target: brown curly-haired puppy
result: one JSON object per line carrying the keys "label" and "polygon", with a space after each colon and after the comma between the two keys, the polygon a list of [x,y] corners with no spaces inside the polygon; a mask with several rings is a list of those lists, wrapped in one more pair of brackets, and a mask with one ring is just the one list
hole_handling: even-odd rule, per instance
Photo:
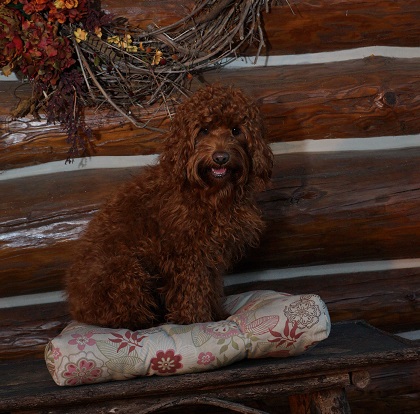
{"label": "brown curly-haired puppy", "polygon": [[223,290],[222,274],[233,262],[241,257],[246,247],[256,245],[264,225],[254,199],[255,193],[263,189],[269,180],[272,167],[272,153],[263,138],[262,122],[258,109],[237,89],[211,85],[200,90],[179,107],[163,152],[157,165],[146,167],[139,176],[122,188],[92,220],[79,242],[74,264],[69,269],[66,280],[68,300],[72,317],[81,322],[98,325],[139,329],[153,326],[166,321],[179,324],[188,324],[222,319],[226,316],[221,305]]}

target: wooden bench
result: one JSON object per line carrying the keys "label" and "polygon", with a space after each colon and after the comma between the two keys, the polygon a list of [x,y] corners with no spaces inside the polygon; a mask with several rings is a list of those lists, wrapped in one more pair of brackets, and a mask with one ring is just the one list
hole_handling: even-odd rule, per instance
{"label": "wooden bench", "polygon": [[[334,323],[330,338],[300,357],[242,362],[217,371],[174,377],[153,377],[66,389],[54,385],[43,360],[44,346],[70,322],[66,306],[61,297],[63,274],[71,259],[71,249],[83,227],[116,187],[140,170],[145,157],[159,153],[163,139],[158,133],[135,128],[112,110],[88,111],[85,118],[94,128],[98,157],[65,165],[68,147],[58,125],[47,125],[45,118],[10,119],[10,112],[20,100],[31,91],[15,82],[0,82],[0,394],[0,413],[46,412],[143,413],[156,411],[187,412],[290,412],[415,413],[420,412],[419,338],[420,322],[420,120],[419,77],[420,57],[412,49],[400,51],[411,58],[402,58],[389,46],[408,47],[419,46],[420,8],[416,0],[370,2],[342,1],[322,1],[315,6],[312,1],[294,0],[291,14],[288,1],[273,8],[264,18],[270,57],[287,55],[287,59],[266,67],[237,68],[205,73],[204,80],[236,84],[260,102],[275,156],[272,188],[261,194],[259,201],[268,225],[259,249],[254,250],[225,277],[227,295],[255,289],[270,289],[298,294],[317,293],[325,300]],[[166,24],[178,17],[193,0],[131,3],[125,0],[106,0],[103,7],[134,22]],[[341,59],[346,49],[376,46],[386,49],[346,52],[351,59]],[[333,56],[308,64],[320,57],[304,53],[331,52]],[[389,333],[413,337],[411,342]],[[192,89],[200,85],[194,79]]]}
{"label": "wooden bench", "polygon": [[32,412],[101,413],[150,413],[169,408],[182,407],[216,406],[221,409],[247,413],[278,412],[278,404],[284,404],[280,397],[289,396],[291,413],[351,413],[344,391],[346,387],[361,393],[370,388],[373,374],[379,368],[410,365],[414,373],[420,369],[420,349],[361,322],[335,323],[329,338],[307,353],[295,358],[245,361],[220,370],[199,374],[188,374],[176,377],[147,377],[126,381],[75,387],[59,387],[54,383],[41,360],[17,361],[10,363],[0,363],[0,372],[3,384],[0,390],[0,411],[21,412],[28,409]]}

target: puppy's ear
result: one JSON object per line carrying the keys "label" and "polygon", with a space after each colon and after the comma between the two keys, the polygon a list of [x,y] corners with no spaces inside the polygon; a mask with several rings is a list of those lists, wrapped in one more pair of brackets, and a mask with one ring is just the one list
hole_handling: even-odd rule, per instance
{"label": "puppy's ear", "polygon": [[178,178],[182,179],[186,179],[186,166],[191,155],[194,149],[194,142],[197,128],[188,116],[185,110],[180,106],[174,118],[171,123],[170,131],[166,139],[164,149],[160,158],[160,162],[170,169],[172,173]]}
{"label": "puppy's ear", "polygon": [[265,141],[263,137],[262,137],[256,141],[255,145],[253,161],[253,171],[255,178],[256,190],[261,191],[265,189],[270,180],[272,174],[273,164],[273,154],[270,147]]}
{"label": "puppy's ear", "polygon": [[270,180],[273,167],[273,153],[265,138],[265,134],[263,122],[258,110],[256,108],[252,109],[253,115],[248,119],[247,128],[250,134],[249,145],[250,152],[252,156],[252,183],[256,191],[261,191],[265,189]]}

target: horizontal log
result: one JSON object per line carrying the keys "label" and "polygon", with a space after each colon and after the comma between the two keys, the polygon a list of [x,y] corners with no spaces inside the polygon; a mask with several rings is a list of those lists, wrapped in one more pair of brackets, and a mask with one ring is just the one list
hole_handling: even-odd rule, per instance
{"label": "horizontal log", "polygon": [[354,388],[349,393],[356,398],[353,399],[357,400],[357,394],[361,394],[365,396],[369,395],[373,398],[379,399],[383,394],[396,395],[409,395],[408,392],[419,391],[419,380],[420,360],[408,363],[392,364],[370,368],[365,371],[369,373],[370,381],[364,388],[358,389],[359,392],[355,392]]}
{"label": "horizontal log", "polygon": [[[39,119],[29,115],[23,118],[14,119],[11,114],[18,104],[32,95],[30,85],[17,82],[2,81],[0,85],[0,91],[2,98],[0,105],[0,170],[7,169],[60,160],[64,160],[68,158],[70,146],[60,124],[47,123],[45,114],[41,113]],[[95,152],[91,155],[146,155],[160,152],[162,145],[164,134],[141,128],[137,128],[132,124],[128,122],[119,113],[102,107],[100,111],[92,110],[86,110],[86,123],[92,129]],[[168,130],[168,120],[159,115],[149,125]]]}
{"label": "horizontal log", "polygon": [[127,169],[107,170],[105,175],[92,170],[69,173],[59,173],[46,176],[42,175],[33,177],[0,182],[2,198],[0,202],[0,278],[4,283],[2,296],[13,294],[42,292],[61,288],[62,275],[71,257],[72,245],[90,218],[119,185],[128,180],[137,169]]}
{"label": "horizontal log", "polygon": [[398,59],[372,56],[366,59],[320,64],[270,67],[239,70],[227,70],[209,73],[206,79],[211,82],[220,82],[236,85],[246,91],[260,104],[267,125],[268,135],[271,142],[300,141],[307,139],[362,138],[369,137],[416,134],[420,132],[420,123],[416,111],[420,109],[419,96],[420,81],[417,75],[420,59]]}
{"label": "horizontal log", "polygon": [[[283,6],[273,7],[271,12],[264,15],[267,38],[270,45],[270,54],[289,54],[330,51],[376,45],[417,46],[420,32],[417,22],[420,15],[419,3],[413,0],[398,2],[398,6],[393,1],[325,0],[315,2],[310,0],[299,0],[291,2],[282,2]],[[293,11],[293,16],[288,13],[289,3]]]}
{"label": "horizontal log", "polygon": [[[260,195],[259,202],[268,225],[259,248],[249,252],[248,256],[233,269],[234,273],[263,269],[375,260],[387,260],[420,257],[420,169],[420,147],[403,150],[363,152],[293,154],[276,156],[272,187]],[[0,290],[0,297],[62,289],[62,276],[71,258],[71,248],[80,232],[91,217],[116,188],[139,169],[92,170],[51,174],[19,179],[0,181]]]}
{"label": "horizontal log", "polygon": [[[216,72],[210,72],[205,75],[206,82],[220,82],[240,87],[258,102],[266,119],[268,139],[273,142],[300,141],[306,139],[324,139],[404,135],[420,133],[420,101],[419,97],[420,81],[418,74],[420,59],[397,59],[378,57],[371,57],[361,60],[325,64],[256,68],[235,70],[227,69]],[[12,120],[10,114],[19,99],[29,95],[29,89],[15,89],[16,83],[1,82],[2,102],[0,109],[0,170],[50,161],[66,159],[69,147],[59,125],[46,125],[45,121],[26,119]],[[162,147],[163,134],[135,128],[114,112],[104,109],[98,111],[87,111],[86,121],[95,131],[97,155],[129,155],[158,153]],[[154,121],[165,130],[168,126],[168,119],[159,118]],[[197,79],[193,82],[193,90],[201,85]]]}
{"label": "horizontal log", "polygon": [[370,380],[369,384],[363,389],[355,389],[355,387],[348,387],[347,393],[353,414],[369,412],[374,413],[414,413],[418,412],[420,397],[420,385],[419,381],[420,361],[414,361],[409,363],[395,364],[389,364],[382,366],[368,369]]}
{"label": "horizontal log", "polygon": [[[375,396],[371,396],[370,394],[364,395],[357,393],[357,397],[351,398],[350,396],[350,402],[353,414],[363,414],[367,412],[374,413],[383,413],[387,412],[392,413],[414,413],[418,412],[418,404],[420,400],[420,392],[417,392],[419,385],[415,385],[416,379],[415,374],[410,380],[413,385],[414,382],[414,392],[412,393],[400,395],[395,395],[387,393],[381,393],[381,395]],[[395,385],[399,382],[396,377],[393,381]],[[383,376],[387,375],[386,370]]]}
{"label": "horizontal log", "polygon": [[[384,45],[407,46],[419,46],[420,29],[418,23],[420,16],[420,7],[416,0],[389,1],[325,0],[315,2],[308,0],[295,0],[291,2],[283,1],[277,5],[270,7],[269,13],[263,11],[262,15],[270,54],[289,54],[328,51],[358,47]],[[129,19],[130,24],[144,28],[151,24],[162,27],[175,22],[186,15],[195,3],[191,0],[163,0],[151,2],[147,1],[139,1],[134,4],[128,0],[104,0],[101,7],[117,16],[123,16]],[[246,52],[250,54],[255,53],[255,49],[251,48]]]}
{"label": "horizontal log", "polygon": [[66,304],[62,302],[60,303],[54,303],[13,308],[0,309],[0,360],[35,358],[43,358],[45,347],[51,339],[58,335],[70,321]]}
{"label": "horizontal log", "polygon": [[[269,226],[258,250],[250,253],[248,259],[250,265],[273,268],[331,263],[352,262],[368,260],[385,260],[420,257],[419,231],[420,221],[420,172],[418,168],[420,148],[410,148],[405,150],[291,154],[278,157],[275,166],[271,189],[261,194],[260,202]],[[248,263],[244,261],[241,269],[247,269]]]}
{"label": "horizontal log", "polygon": [[[352,414],[365,414],[368,412],[374,414],[390,413],[401,414],[412,414],[418,412],[418,403],[420,400],[420,393],[415,390],[418,388],[415,384],[417,374],[413,373],[408,379],[408,384],[412,384],[412,387],[415,391],[407,394],[399,394],[393,390],[391,393],[378,393],[378,395],[373,395],[370,393],[360,393],[358,390],[354,391],[346,390],[347,397],[351,410]],[[253,407],[260,409],[268,413],[290,413],[288,399],[273,395],[269,398],[258,404],[254,404]],[[396,387],[404,381],[408,375],[404,375],[404,380],[400,382],[395,378],[389,379],[388,382]],[[383,377],[387,379],[387,370],[385,366],[383,370]],[[409,372],[413,370],[406,368]]]}
{"label": "horizontal log", "polygon": [[[4,392],[8,398],[8,402],[2,402],[10,407],[10,395],[7,395],[6,386],[12,387],[16,401],[15,405],[19,405],[19,392],[23,387],[24,379],[36,377],[35,388],[40,390],[40,397],[47,392],[52,396],[52,403],[59,401],[64,394],[68,399],[68,394],[75,394],[72,403],[66,406],[66,412],[86,412],[86,407],[89,407],[91,413],[107,412],[119,405],[119,412],[138,412],[141,408],[146,409],[152,403],[171,398],[167,395],[162,397],[155,396],[155,400],[147,404],[137,401],[131,404],[128,399],[125,403],[118,399],[127,390],[131,397],[130,387],[135,387],[139,389],[138,396],[147,396],[148,391],[140,390],[142,384],[148,388],[155,378],[149,378],[142,380],[121,381],[109,384],[100,384],[82,387],[56,387],[48,376],[42,361],[14,361],[10,366],[0,366],[1,371],[9,375],[5,377]],[[353,414],[365,414],[367,409],[373,413],[399,413],[416,413],[420,394],[416,392],[416,374],[407,362],[398,366],[402,378],[398,380],[392,375],[397,371],[386,366],[380,368],[384,383],[390,391],[386,393],[366,393],[354,392],[347,386],[347,395]],[[225,390],[231,390],[232,396],[229,400],[237,400],[239,395],[248,391],[241,403],[254,407],[269,413],[289,412],[289,406],[287,396],[273,392],[262,401],[250,401],[254,396],[255,390],[249,389],[253,384],[248,384],[235,387],[224,386]],[[164,379],[163,389],[167,389],[167,383],[173,388],[174,383],[184,387],[184,393],[191,385],[186,377],[180,376],[175,381],[173,377]],[[226,371],[236,372],[240,369],[246,370],[247,366],[253,362],[246,363],[210,373],[212,377],[226,375]],[[115,404],[111,406],[111,401],[103,397],[107,392],[115,394]],[[188,412],[195,413],[203,412],[203,405],[196,408],[188,406]],[[407,387],[413,390],[411,394],[401,394],[397,391],[402,387]],[[84,398],[84,407],[77,410],[76,398]],[[197,380],[201,378],[202,382],[208,378],[208,373],[192,376]],[[27,387],[24,391],[23,396],[27,402],[32,390]],[[89,394],[95,404],[88,406],[86,400]],[[49,408],[48,412],[55,413],[63,412],[63,410]],[[220,410],[209,409],[213,413],[226,413],[226,410]],[[38,399],[33,395],[32,403]],[[158,378],[157,384],[161,383],[162,378]],[[213,386],[209,392],[214,393]],[[243,371],[241,377],[247,375]],[[261,371],[266,373],[264,366]],[[128,411],[130,405],[133,409]],[[413,367],[417,364],[410,363]],[[261,361],[256,363],[265,364]],[[269,391],[268,385],[264,384]],[[201,396],[203,402],[204,396]],[[206,385],[202,386],[207,389]],[[13,385],[9,385],[13,381]]]}

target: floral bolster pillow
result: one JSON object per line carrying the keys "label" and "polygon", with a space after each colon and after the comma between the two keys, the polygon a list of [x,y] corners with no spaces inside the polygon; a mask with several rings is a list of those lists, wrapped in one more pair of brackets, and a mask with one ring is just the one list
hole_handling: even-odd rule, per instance
{"label": "floral bolster pillow", "polygon": [[255,291],[227,297],[224,306],[231,316],[224,321],[186,325],[167,324],[155,328],[137,331],[105,328],[73,322],[46,346],[45,355],[47,366],[56,384],[70,386],[116,380],[122,380],[145,375],[164,375],[200,372],[221,367],[246,358],[283,357],[298,355],[329,336],[330,322],[328,311],[322,300],[316,295],[305,295],[297,296],[271,291]]}

